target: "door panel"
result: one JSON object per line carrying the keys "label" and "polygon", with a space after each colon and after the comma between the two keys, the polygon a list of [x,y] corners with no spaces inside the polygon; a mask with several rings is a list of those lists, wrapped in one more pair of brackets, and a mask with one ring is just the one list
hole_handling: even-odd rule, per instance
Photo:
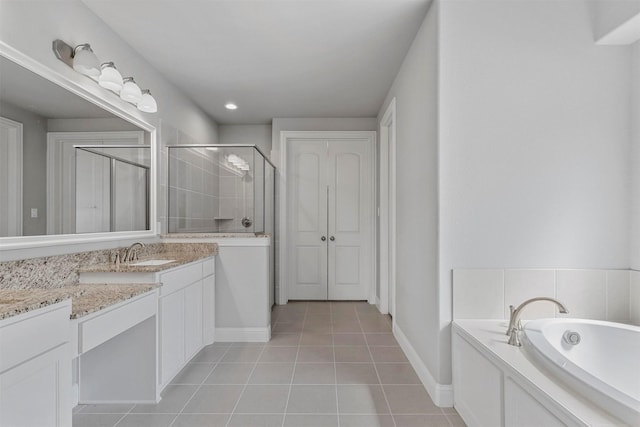
{"label": "door panel", "polygon": [[372,282],[371,266],[373,262],[372,220],[373,200],[373,157],[371,141],[367,138],[331,139],[300,139],[287,139],[287,191],[289,196],[288,215],[289,246],[288,271],[289,299],[367,300]]}
{"label": "door panel", "polygon": [[372,156],[371,145],[367,139],[357,139],[339,140],[329,141],[328,152],[329,218],[328,216],[329,235],[335,239],[328,241],[328,295],[330,300],[366,300],[372,281],[370,270],[373,253],[371,235],[372,226],[371,211],[373,204]]}
{"label": "door panel", "polygon": [[289,225],[290,234],[289,263],[291,267],[288,275],[291,299],[327,299],[327,265],[326,242],[321,240],[322,235],[326,238],[327,216],[326,173],[326,141],[305,140],[290,140],[288,155],[289,163],[288,192],[290,196],[289,209],[291,221]]}

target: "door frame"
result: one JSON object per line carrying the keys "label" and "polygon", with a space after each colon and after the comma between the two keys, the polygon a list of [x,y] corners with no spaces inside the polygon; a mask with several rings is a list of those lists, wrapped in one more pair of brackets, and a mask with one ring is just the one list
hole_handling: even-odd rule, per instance
{"label": "door frame", "polygon": [[18,234],[10,237],[22,236],[24,234],[23,223],[23,124],[5,117],[0,116],[0,124],[4,127],[11,130],[15,137],[15,150],[12,150],[14,154],[13,159],[9,158],[9,165],[12,170],[15,180],[15,190],[14,199],[10,202],[14,203],[15,209],[14,213],[15,217],[14,226]]}
{"label": "door frame", "polygon": [[395,319],[396,312],[396,195],[396,98],[393,98],[380,121],[380,180],[379,189],[380,213],[379,222],[380,226],[379,259],[380,272],[379,277],[380,290],[379,301],[379,311],[384,314],[391,312]]}
{"label": "door frame", "polygon": [[377,194],[377,183],[375,178],[377,161],[376,146],[376,131],[280,131],[280,150],[279,183],[277,187],[279,194],[278,230],[277,234],[279,241],[278,245],[279,261],[277,266],[279,273],[279,282],[277,304],[284,304],[288,303],[288,291],[289,287],[287,271],[288,265],[287,261],[289,249],[288,240],[288,234],[287,209],[288,205],[287,190],[287,152],[289,140],[299,138],[324,140],[331,139],[367,139],[371,147],[372,158],[371,177],[374,192],[370,209],[371,221],[371,240],[374,244],[371,260],[371,275],[372,279],[369,285],[368,302],[373,305],[376,300],[376,268],[377,250],[375,194]]}

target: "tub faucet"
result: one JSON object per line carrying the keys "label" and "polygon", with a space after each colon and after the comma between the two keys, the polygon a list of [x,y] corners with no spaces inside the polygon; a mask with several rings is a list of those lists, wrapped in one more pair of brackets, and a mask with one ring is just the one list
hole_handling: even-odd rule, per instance
{"label": "tub faucet", "polygon": [[537,297],[525,301],[516,308],[512,305],[509,306],[510,310],[510,314],[509,325],[506,333],[509,337],[508,344],[516,346],[522,346],[519,335],[522,329],[521,325],[520,316],[523,309],[530,303],[538,301],[549,301],[555,303],[559,308],[559,312],[565,314],[569,312],[564,305],[556,299],[549,297]]}
{"label": "tub faucet", "polygon": [[131,261],[136,260],[138,259],[138,255],[136,249],[138,247],[142,248],[146,245],[140,242],[135,242],[130,246],[126,249],[125,254],[123,260],[123,262],[127,262]]}

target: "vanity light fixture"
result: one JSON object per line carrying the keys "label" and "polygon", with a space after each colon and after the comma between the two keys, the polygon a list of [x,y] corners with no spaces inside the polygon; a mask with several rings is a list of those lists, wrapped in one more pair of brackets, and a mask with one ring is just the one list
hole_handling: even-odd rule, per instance
{"label": "vanity light fixture", "polygon": [[136,104],[140,102],[142,98],[142,92],[140,88],[136,83],[133,77],[127,77],[123,79],[123,85],[122,89],[120,93],[120,98],[126,101],[131,103]]}
{"label": "vanity light fixture", "polygon": [[92,77],[98,77],[101,72],[100,62],[88,43],[86,44],[80,44],[73,49],[73,69],[83,74]]}
{"label": "vanity light fixture", "polygon": [[135,105],[141,111],[149,113],[153,113],[157,112],[157,102],[148,89],[142,91],[135,81],[133,77],[128,77],[123,79],[121,74],[116,68],[113,62],[107,62],[100,64],[100,62],[88,43],[77,45],[75,48],[61,40],[59,39],[53,41],[52,46],[56,57],[70,67],[84,75],[86,75],[98,82],[99,85],[119,95],[121,99]]}
{"label": "vanity light fixture", "polygon": [[99,85],[119,94],[121,92],[123,85],[123,78],[119,71],[116,68],[113,62],[102,63],[101,67],[102,71],[99,77],[98,81]]}
{"label": "vanity light fixture", "polygon": [[232,103],[230,102],[225,104],[225,108],[229,110],[235,110],[239,107],[234,103]]}
{"label": "vanity light fixture", "polygon": [[150,89],[143,89],[141,99],[137,105],[138,109],[144,112],[153,113],[157,112],[157,103],[155,99],[151,94]]}

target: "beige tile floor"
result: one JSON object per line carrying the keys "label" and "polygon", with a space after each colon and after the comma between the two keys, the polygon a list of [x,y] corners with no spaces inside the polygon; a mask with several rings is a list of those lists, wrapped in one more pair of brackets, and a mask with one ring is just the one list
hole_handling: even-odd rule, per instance
{"label": "beige tile floor", "polygon": [[166,426],[319,427],[456,427],[465,425],[453,408],[442,409],[435,406],[391,333],[391,319],[378,313],[375,307],[363,302],[291,302],[284,306],[275,306],[272,315],[273,336],[269,343],[216,343],[202,350],[164,391],[162,401],[156,405],[80,405],[74,409],[73,426],[162,427]]}

